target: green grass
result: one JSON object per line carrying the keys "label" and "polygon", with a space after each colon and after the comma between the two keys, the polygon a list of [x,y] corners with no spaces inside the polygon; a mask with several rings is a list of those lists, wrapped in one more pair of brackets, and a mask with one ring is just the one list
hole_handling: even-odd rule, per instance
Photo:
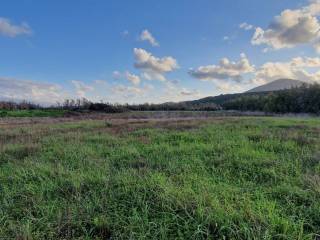
{"label": "green grass", "polygon": [[35,109],[33,110],[0,110],[0,118],[3,117],[60,117],[64,115],[66,111],[65,110],[55,109]]}
{"label": "green grass", "polygon": [[122,125],[113,122],[95,121],[49,125],[37,125],[14,128],[0,128],[0,239],[184,239],[314,239],[320,231],[320,119],[258,118],[226,118],[203,122],[135,123]]}

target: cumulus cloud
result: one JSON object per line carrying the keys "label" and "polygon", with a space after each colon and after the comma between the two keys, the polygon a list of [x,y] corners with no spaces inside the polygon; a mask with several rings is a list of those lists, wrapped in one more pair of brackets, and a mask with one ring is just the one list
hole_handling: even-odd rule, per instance
{"label": "cumulus cloud", "polygon": [[27,80],[22,80],[11,78],[4,77],[0,77],[0,95],[2,99],[6,100],[10,100],[19,101],[24,100],[31,101],[36,103],[45,104],[51,104],[61,100],[65,95],[62,90],[60,86],[55,84],[44,83]]}
{"label": "cumulus cloud", "polygon": [[116,80],[125,79],[132,83],[134,85],[139,85],[141,81],[141,78],[138,76],[129,72],[130,71],[122,72],[118,71],[114,71],[113,74],[113,78]]}
{"label": "cumulus cloud", "polygon": [[146,71],[141,74],[142,78],[146,79],[147,80],[158,80],[163,82],[167,81],[166,77],[161,73],[159,73],[151,71]]}
{"label": "cumulus cloud", "polygon": [[155,57],[150,53],[143,49],[134,48],[134,54],[136,62],[135,63],[135,67],[141,69],[145,69],[161,73],[170,72],[178,68],[178,66],[177,62],[174,58],[170,57],[166,57],[160,58]]}
{"label": "cumulus cloud", "polygon": [[144,29],[140,35],[140,39],[141,41],[145,41],[149,42],[152,46],[157,47],[155,46],[159,46],[159,44],[152,34],[146,29],[145,31]]}
{"label": "cumulus cloud", "polygon": [[282,78],[296,79],[307,82],[320,82],[320,71],[311,71],[308,69],[316,68],[320,68],[320,58],[312,58],[304,57],[306,58],[298,57],[291,60],[292,61],[284,62],[268,62],[264,64],[255,72],[255,76],[252,80],[253,83],[263,84],[268,82]]}
{"label": "cumulus cloud", "polygon": [[121,72],[117,71],[113,71],[112,76],[113,74],[113,78],[117,80],[121,78],[122,76]]}
{"label": "cumulus cloud", "polygon": [[182,90],[180,92],[181,95],[184,96],[197,96],[201,93],[197,90],[189,90],[185,88],[182,88]]}
{"label": "cumulus cloud", "polygon": [[94,87],[91,86],[86,84],[83,82],[82,81],[72,80],[71,82],[74,86],[75,87],[77,96],[82,98],[86,97],[87,93],[93,91],[94,91]]}
{"label": "cumulus cloud", "polygon": [[315,52],[320,53],[320,40],[317,40],[314,44],[313,42],[313,48],[317,51]]}
{"label": "cumulus cloud", "polygon": [[249,82],[244,83],[240,84],[235,84],[232,82],[228,82],[214,81],[216,89],[224,93],[237,93],[242,92],[251,87],[251,83]]}
{"label": "cumulus cloud", "polygon": [[125,74],[126,77],[128,81],[129,81],[133,84],[135,85],[139,85],[141,80],[139,76],[132,74],[131,73],[127,71]]}
{"label": "cumulus cloud", "polygon": [[124,85],[117,85],[113,87],[112,90],[115,93],[126,93],[137,94],[142,93],[142,89],[141,89],[137,87],[128,86]]}
{"label": "cumulus cloud", "polygon": [[[294,79],[311,83],[316,82],[320,83],[320,71],[317,70],[320,68],[320,58],[302,57],[297,57],[285,62],[267,62],[259,67],[252,66],[246,56],[243,53],[239,62],[231,62],[227,59],[222,59],[218,65],[213,65],[201,67],[195,70],[191,70],[189,73],[194,77],[201,80],[210,80],[215,86],[219,90],[225,93],[236,92],[240,92],[253,87],[255,85],[259,85],[283,78]],[[244,74],[248,74],[246,78],[245,78]]]}
{"label": "cumulus cloud", "polygon": [[219,64],[217,65],[200,66],[199,68],[190,70],[189,73],[192,77],[202,80],[232,80],[238,82],[242,80],[242,74],[254,72],[255,69],[253,65],[251,65],[248,59],[245,54],[241,54],[241,59],[237,62],[230,61],[228,58],[224,58],[220,60]]}
{"label": "cumulus cloud", "polygon": [[253,45],[267,45],[273,49],[292,48],[299,44],[306,44],[310,43],[318,50],[320,50],[319,43],[320,33],[319,35],[320,23],[318,18],[320,14],[320,0],[316,0],[311,2],[310,4],[302,8],[293,10],[289,9],[284,10],[281,14],[275,17],[267,29],[264,29],[260,27],[257,27],[251,41]]}
{"label": "cumulus cloud", "polygon": [[254,28],[254,26],[245,22],[244,22],[240,24],[239,27],[240,28],[245,30],[248,31]]}
{"label": "cumulus cloud", "polygon": [[167,73],[171,72],[179,68],[179,66],[175,58],[169,56],[167,57],[159,58],[154,56],[150,53],[143,49],[135,48],[134,49],[134,53],[135,61],[134,65],[137,69],[141,69],[143,72],[143,76],[147,79],[152,79],[165,80],[165,78],[164,74]]}
{"label": "cumulus cloud", "polygon": [[95,84],[102,85],[106,85],[104,86],[108,85],[107,81],[98,79],[94,81]]}
{"label": "cumulus cloud", "polygon": [[140,97],[151,91],[154,87],[152,85],[148,84],[146,84],[142,87],[130,86],[120,84],[112,87],[111,90],[113,94],[121,95],[121,96],[126,98],[127,102],[128,102],[128,98],[132,98],[138,96]]}
{"label": "cumulus cloud", "polygon": [[9,19],[0,17],[0,34],[4,36],[11,37],[15,37],[19,35],[30,35],[32,32],[32,30],[28,24],[24,22],[19,25],[14,25]]}

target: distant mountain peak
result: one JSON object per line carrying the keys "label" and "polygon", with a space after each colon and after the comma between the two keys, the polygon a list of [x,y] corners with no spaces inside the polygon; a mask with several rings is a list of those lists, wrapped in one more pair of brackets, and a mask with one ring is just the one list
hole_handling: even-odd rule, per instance
{"label": "distant mountain peak", "polygon": [[289,79],[279,79],[269,83],[259,86],[248,91],[246,92],[248,93],[261,92],[276,91],[294,88],[295,87],[299,87],[306,83],[305,82],[297,80]]}

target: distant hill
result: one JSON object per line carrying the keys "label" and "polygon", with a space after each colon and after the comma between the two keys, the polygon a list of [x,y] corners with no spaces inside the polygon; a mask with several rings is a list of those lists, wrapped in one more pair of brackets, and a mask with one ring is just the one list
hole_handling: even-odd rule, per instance
{"label": "distant hill", "polygon": [[189,101],[181,102],[188,105],[199,105],[212,104],[216,104],[220,106],[227,102],[240,97],[242,96],[261,95],[265,95],[269,93],[270,93],[270,91],[268,92],[247,92],[243,93],[227,94],[222,94],[217,96],[213,96],[207,97],[201,99]]}
{"label": "distant hill", "polygon": [[262,95],[266,95],[272,92],[277,91],[289,89],[295,87],[299,87],[306,83],[302,81],[289,79],[279,79],[274,81],[258,87],[252,89],[248,91],[243,93],[227,94],[222,94],[222,95],[206,97],[201,99],[190,101],[182,102],[191,105],[197,105],[208,104],[213,103],[221,106],[225,103],[235,99],[243,96]]}
{"label": "distant hill", "polygon": [[296,87],[301,87],[301,86],[306,83],[298,80],[286,79],[279,79],[269,83],[259,86],[248,91],[246,92],[249,93],[266,92],[283,90],[288,89],[290,89]]}

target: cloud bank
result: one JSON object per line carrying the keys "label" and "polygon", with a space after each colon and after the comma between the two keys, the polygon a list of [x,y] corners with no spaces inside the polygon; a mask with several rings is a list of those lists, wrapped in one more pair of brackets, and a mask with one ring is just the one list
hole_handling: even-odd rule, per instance
{"label": "cloud bank", "polygon": [[59,85],[47,83],[43,83],[27,80],[21,80],[13,78],[0,77],[0,95],[3,100],[11,100],[20,101],[25,100],[32,101],[36,103],[48,104],[63,100],[65,96],[62,89]]}

